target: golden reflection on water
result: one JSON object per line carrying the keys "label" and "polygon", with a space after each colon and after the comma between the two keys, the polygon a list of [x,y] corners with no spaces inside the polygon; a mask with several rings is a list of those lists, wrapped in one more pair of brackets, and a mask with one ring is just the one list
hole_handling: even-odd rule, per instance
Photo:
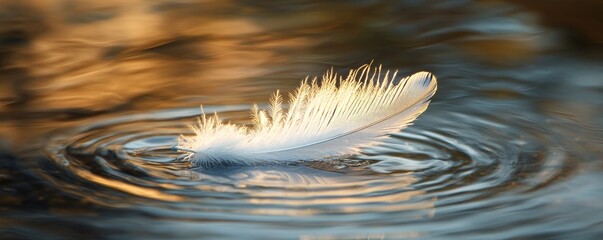
{"label": "golden reflection on water", "polygon": [[137,186],[120,181],[106,178],[96,175],[85,170],[73,168],[73,172],[77,174],[83,178],[91,182],[99,184],[106,187],[122,191],[130,194],[147,198],[159,200],[164,201],[181,201],[185,199],[184,197],[164,193],[164,192],[154,189],[142,187]]}
{"label": "golden reflection on water", "polygon": [[[390,5],[378,4],[368,9],[348,4],[321,4],[304,11],[279,14],[262,14],[262,9],[234,1],[201,1],[197,2],[155,1],[118,1],[29,0],[25,1],[6,1],[2,4],[16,17],[0,20],[8,23],[0,31],[11,33],[26,43],[0,49],[6,52],[3,63],[8,72],[4,74],[12,79],[22,79],[0,82],[0,111],[12,112],[17,107],[32,112],[42,112],[73,109],[97,112],[149,108],[160,108],[200,104],[198,96],[212,96],[204,104],[220,103],[225,104],[260,101],[267,102],[267,96],[277,88],[291,90],[303,77],[324,71],[328,66],[344,63],[349,66],[357,62],[362,63],[378,57],[377,61],[386,61],[409,67],[421,63],[421,58],[437,53],[393,51],[392,46],[422,47],[444,40],[459,48],[466,54],[496,63],[506,63],[528,59],[540,50],[533,42],[541,36],[520,31],[497,35],[481,33],[479,29],[450,29],[440,34],[428,30],[437,27],[427,23],[425,31],[434,36],[426,40],[412,32],[385,32],[376,26],[411,20],[431,9],[416,9],[407,15],[383,16],[375,13],[388,12]],[[476,3],[461,11],[469,11],[473,8],[510,7],[505,2]],[[466,21],[455,14],[447,17],[450,22]],[[533,28],[533,23],[526,17],[522,24]],[[353,51],[369,55],[351,55]],[[321,61],[326,64],[316,68]]]}
{"label": "golden reflection on water", "polygon": [[[286,63],[288,59],[278,52],[279,47],[302,49],[308,46],[308,42],[302,39],[273,38],[267,31],[248,17],[237,15],[209,13],[205,4],[191,4],[184,7],[169,7],[168,1],[151,4],[147,1],[88,1],[84,2],[55,0],[51,1],[28,1],[16,4],[29,11],[38,11],[37,21],[44,26],[29,43],[12,52],[10,68],[25,69],[27,81],[20,88],[29,99],[25,102],[30,111],[46,111],[66,109],[84,109],[88,111],[104,111],[131,106],[158,108],[178,104],[168,100],[190,96],[208,95],[224,96],[218,100],[210,100],[219,103],[249,102],[249,95],[259,95],[255,91],[273,92],[265,86],[241,83],[256,77],[264,76],[270,73],[266,63],[271,62],[273,67]],[[1,99],[15,99],[14,91],[6,90],[13,86],[3,86]],[[231,4],[227,1],[211,6],[218,9],[227,7]],[[24,18],[23,22],[34,21]]]}

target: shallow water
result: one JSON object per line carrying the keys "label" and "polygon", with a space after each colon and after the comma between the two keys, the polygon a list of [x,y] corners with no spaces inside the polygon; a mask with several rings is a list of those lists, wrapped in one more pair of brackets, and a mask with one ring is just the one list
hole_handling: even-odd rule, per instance
{"label": "shallow water", "polygon": [[[596,239],[603,236],[603,150],[603,63],[598,8],[596,1],[565,5],[558,3],[515,5],[514,1],[434,1],[427,4],[420,1],[357,1],[329,3],[298,1],[259,4],[247,1],[231,1],[208,4],[184,1],[87,2],[58,0],[50,1],[2,1],[0,41],[0,235],[2,239],[41,238],[45,239],[92,238],[163,239],[167,238],[296,239],[394,239],[417,238],[454,239]],[[217,112],[225,120],[246,125],[251,103],[265,104],[273,90],[290,91],[305,77],[319,75],[332,66],[341,73],[371,61],[407,74],[426,69],[438,75],[438,90],[428,110],[413,125],[352,156],[325,161],[205,168],[181,160],[181,154],[167,150],[180,134],[191,134],[186,125],[194,122],[203,104],[205,112]]]}

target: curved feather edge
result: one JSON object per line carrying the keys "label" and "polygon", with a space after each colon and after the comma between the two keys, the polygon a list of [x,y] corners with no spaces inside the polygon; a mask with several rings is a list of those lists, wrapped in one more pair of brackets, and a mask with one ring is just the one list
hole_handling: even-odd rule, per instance
{"label": "curved feather edge", "polygon": [[373,144],[388,133],[402,129],[409,125],[422,113],[427,109],[430,99],[437,91],[437,80],[431,73],[425,72],[416,73],[395,83],[397,72],[390,75],[389,71],[382,73],[381,66],[373,68],[368,63],[355,70],[351,70],[345,79],[341,75],[337,75],[332,69],[323,76],[320,84],[317,77],[310,81],[306,78],[296,90],[289,95],[288,110],[283,109],[282,98],[278,91],[272,96],[270,108],[266,111],[260,110],[255,104],[251,111],[252,127],[238,126],[234,124],[222,122],[217,114],[211,115],[202,114],[197,125],[191,125],[194,136],[181,136],[178,140],[178,148],[193,150],[185,159],[207,166],[227,164],[249,164],[263,162],[273,163],[302,160],[314,160],[347,154],[357,153],[361,148]]}

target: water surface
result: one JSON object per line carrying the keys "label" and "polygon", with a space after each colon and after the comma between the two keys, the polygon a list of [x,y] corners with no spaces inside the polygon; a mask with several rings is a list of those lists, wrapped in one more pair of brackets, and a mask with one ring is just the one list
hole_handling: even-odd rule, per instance
{"label": "water surface", "polygon": [[[603,68],[600,8],[593,0],[570,5],[513,1],[338,1],[296,1],[264,3],[249,1],[170,1],[86,2],[56,0],[52,1],[1,1],[0,19],[0,239],[126,238],[131,239],[407,239],[596,239],[603,236],[603,159]],[[321,161],[204,168],[182,160],[182,154],[167,150],[202,111],[218,113],[224,120],[246,125],[252,103],[264,106],[274,90],[291,91],[307,76],[319,76],[332,66],[341,73],[373,60],[404,75],[427,69],[438,76],[439,88],[428,110],[411,126],[354,155]]]}

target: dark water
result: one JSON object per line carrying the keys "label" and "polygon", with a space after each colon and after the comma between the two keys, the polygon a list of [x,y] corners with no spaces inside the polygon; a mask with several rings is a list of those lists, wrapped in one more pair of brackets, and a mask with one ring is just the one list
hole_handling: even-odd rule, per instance
{"label": "dark water", "polygon": [[[595,239],[603,237],[603,70],[603,6],[597,1],[363,1],[106,1],[1,1],[0,24],[0,239],[58,239],[71,238],[164,239],[168,238],[235,239]],[[332,65],[341,73],[372,60],[405,74],[427,69],[439,77],[439,89],[429,109],[411,126],[358,155],[329,161],[315,161],[285,165],[234,166],[206,169],[176,160],[181,156],[168,150],[142,151],[150,147],[171,146],[178,135],[190,133],[187,127],[198,115],[201,103],[207,112],[217,111],[225,120],[245,124],[251,103],[265,104],[274,90],[290,91],[306,76],[320,75]]]}

